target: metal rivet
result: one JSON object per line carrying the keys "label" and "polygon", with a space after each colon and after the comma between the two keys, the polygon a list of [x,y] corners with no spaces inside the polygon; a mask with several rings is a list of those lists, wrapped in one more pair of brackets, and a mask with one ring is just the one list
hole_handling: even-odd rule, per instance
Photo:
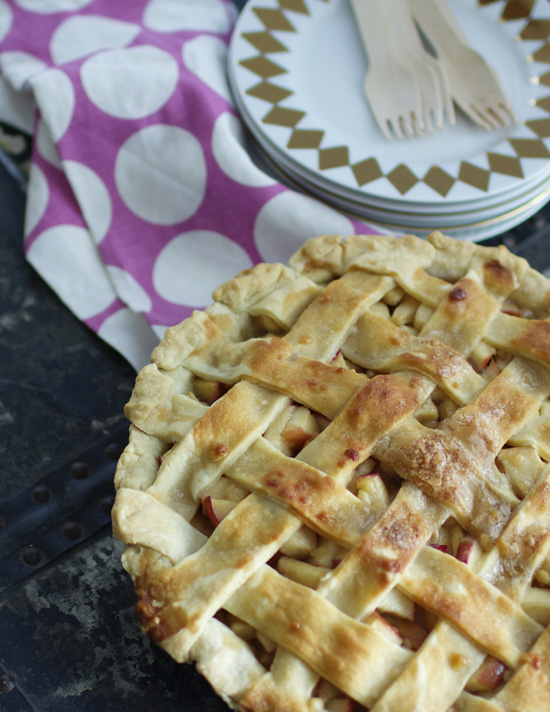
{"label": "metal rivet", "polygon": [[22,553],[22,557],[24,562],[29,565],[33,566],[37,565],[40,561],[42,557],[40,551],[31,545],[25,548]]}
{"label": "metal rivet", "polygon": [[12,692],[15,687],[15,679],[12,675],[8,674],[2,674],[0,677],[0,692],[6,694]]}
{"label": "metal rivet", "polygon": [[37,485],[31,492],[31,496],[34,501],[40,503],[44,503],[48,502],[51,498],[52,494],[49,488],[44,485]]}
{"label": "metal rivet", "polygon": [[90,473],[89,467],[86,463],[82,462],[74,462],[70,468],[70,472],[73,477],[77,479],[82,479],[86,478]]}
{"label": "metal rivet", "polygon": [[81,536],[82,532],[82,527],[78,523],[74,522],[67,522],[63,527],[62,532],[64,536],[70,539],[77,539]]}
{"label": "metal rivet", "polygon": [[109,443],[105,448],[105,452],[107,456],[115,460],[119,458],[122,453],[123,448],[120,444],[116,443]]}
{"label": "metal rivet", "polygon": [[99,504],[99,509],[106,514],[110,514],[112,508],[114,503],[114,496],[107,496],[102,499]]}

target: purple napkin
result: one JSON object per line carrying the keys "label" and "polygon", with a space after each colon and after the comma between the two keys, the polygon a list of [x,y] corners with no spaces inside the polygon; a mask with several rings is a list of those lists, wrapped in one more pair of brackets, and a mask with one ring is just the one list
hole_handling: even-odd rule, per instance
{"label": "purple napkin", "polygon": [[318,234],[376,232],[314,199],[287,188],[256,167],[245,146],[243,126],[234,108],[226,78],[227,47],[236,14],[229,2],[219,0],[0,0],[0,119],[34,129],[34,145],[29,180],[24,244],[28,260],[76,315],[123,355],[137,369],[147,362],[151,351],[166,329],[211,302],[211,293],[218,284],[260,261],[286,261],[305,240]]}

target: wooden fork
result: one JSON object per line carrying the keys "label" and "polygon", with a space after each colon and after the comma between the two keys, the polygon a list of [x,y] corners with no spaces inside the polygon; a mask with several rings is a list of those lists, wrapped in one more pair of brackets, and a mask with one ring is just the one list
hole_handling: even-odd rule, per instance
{"label": "wooden fork", "polygon": [[470,46],[450,8],[445,0],[408,0],[411,12],[429,41],[433,46],[448,75],[453,100],[472,121],[486,129],[498,128],[517,121],[513,108],[495,71],[478,52]]}
{"label": "wooden fork", "polygon": [[450,122],[455,122],[447,79],[443,70],[436,59],[428,54],[423,48],[407,4],[405,0],[351,0],[362,42],[370,62],[364,84],[364,91],[378,126],[386,138],[391,139],[393,133],[400,138],[423,134],[425,129],[433,131],[434,127],[443,128],[444,109]]}

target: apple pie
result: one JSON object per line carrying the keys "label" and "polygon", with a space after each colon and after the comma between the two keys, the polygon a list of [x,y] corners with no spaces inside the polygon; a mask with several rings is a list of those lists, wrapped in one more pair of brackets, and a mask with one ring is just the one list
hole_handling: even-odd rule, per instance
{"label": "apple pie", "polygon": [[180,662],[192,662],[230,707],[247,711],[412,712],[545,712],[550,703],[550,281],[504,247],[486,247],[433,233],[425,241],[413,236],[323,236],[307,241],[286,265],[261,263],[215,289],[212,305],[169,329],[138,377],[125,413],[131,422],[129,442],[117,466],[113,528],[124,545],[123,564],[136,586],[136,617],[147,636]]}

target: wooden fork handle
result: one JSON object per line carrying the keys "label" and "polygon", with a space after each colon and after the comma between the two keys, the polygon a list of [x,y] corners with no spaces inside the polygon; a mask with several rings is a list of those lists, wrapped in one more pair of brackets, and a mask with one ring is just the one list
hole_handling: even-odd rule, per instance
{"label": "wooden fork handle", "polygon": [[469,46],[469,44],[450,8],[445,0],[408,0],[410,9],[413,15],[426,34],[439,56],[451,56],[460,44]]}
{"label": "wooden fork handle", "polygon": [[384,7],[384,2],[379,0],[350,0],[362,43],[370,63],[377,61],[383,61],[391,54],[393,54],[392,49],[388,41],[388,29],[387,25],[388,21]]}

